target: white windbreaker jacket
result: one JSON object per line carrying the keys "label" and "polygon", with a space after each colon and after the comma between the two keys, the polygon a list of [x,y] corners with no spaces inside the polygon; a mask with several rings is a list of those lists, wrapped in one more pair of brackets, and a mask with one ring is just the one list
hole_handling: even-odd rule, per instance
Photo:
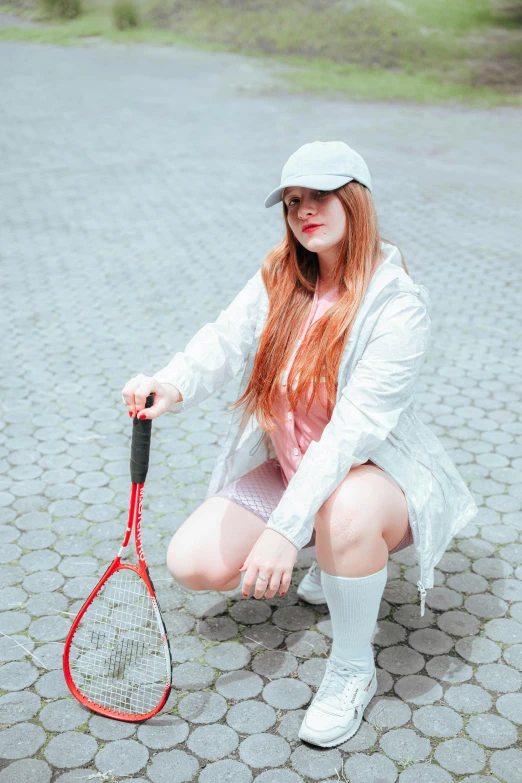
{"label": "white windbreaker jacket", "polygon": [[[266,526],[281,533],[300,549],[310,541],[316,512],[352,469],[370,459],[395,480],[405,494],[420,572],[420,612],[424,616],[426,589],[433,587],[433,571],[454,535],[477,515],[478,509],[466,484],[435,434],[416,416],[415,390],[431,335],[430,298],[427,288],[416,284],[398,263],[399,251],[384,241],[381,248],[387,260],[374,273],[353,325],[339,369],[336,405],[319,441],[312,441]],[[267,318],[269,303],[260,268],[216,320],[202,327],[189,342],[183,352],[177,352],[167,366],[152,377],[177,386],[184,399],[169,409],[177,414],[203,401],[236,377],[242,376],[237,397],[243,394],[251,374],[260,335]],[[255,415],[243,427],[239,427],[239,411],[231,417],[228,431],[212,472],[206,499],[276,454],[269,434],[259,429]]]}

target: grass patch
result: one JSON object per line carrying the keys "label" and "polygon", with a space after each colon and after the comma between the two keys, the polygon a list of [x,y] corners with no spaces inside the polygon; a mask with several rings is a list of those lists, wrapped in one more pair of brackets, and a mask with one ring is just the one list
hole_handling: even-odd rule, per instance
{"label": "grass patch", "polygon": [[[231,51],[268,60],[275,68],[283,89],[360,100],[397,100],[421,103],[464,103],[472,105],[515,105],[521,103],[522,63],[522,26],[503,11],[505,0],[284,0],[179,0],[148,0],[149,5],[140,5],[139,25],[117,30],[110,3],[86,5],[84,14],[73,20],[48,20],[48,24],[33,27],[0,29],[0,39],[73,45],[92,37],[118,43],[183,44],[208,50]],[[23,13],[33,19],[43,19],[26,7]],[[131,7],[134,0],[119,0],[120,4]]]}
{"label": "grass patch", "polygon": [[[14,27],[0,28],[0,40],[4,40],[61,45],[76,45],[84,43],[85,39],[92,38],[101,38],[110,42],[121,43],[145,43],[160,44],[177,43],[179,38],[168,31],[155,29],[150,23],[138,27],[120,31],[114,27],[111,7],[103,7],[91,6],[86,8],[84,13],[76,18],[71,20],[46,19],[43,15],[27,11],[23,14],[24,18],[45,23],[32,27]],[[0,5],[0,9],[6,12],[12,12],[12,6],[6,6]]]}
{"label": "grass patch", "polygon": [[117,29],[122,30],[138,27],[139,23],[139,16],[136,4],[133,0],[115,0],[112,8],[113,18],[113,23]]}
{"label": "grass patch", "polygon": [[200,40],[226,43],[234,49],[326,59],[333,62],[372,67],[378,66],[386,68],[430,66],[444,67],[444,58],[455,56],[458,46],[458,37],[478,29],[486,29],[491,22],[489,0],[343,0],[284,0],[251,0],[244,2],[229,0],[163,0],[150,8],[150,18],[190,37]]}
{"label": "grass patch", "polygon": [[415,72],[386,70],[381,68],[372,69],[347,65],[343,66],[322,60],[318,60],[310,64],[303,62],[301,67],[295,67],[283,74],[283,78],[296,92],[320,94],[326,97],[339,98],[347,95],[353,99],[372,101],[390,101],[397,100],[428,104],[467,104],[471,106],[520,105],[521,101],[520,96],[485,85],[479,85],[472,87],[465,83],[441,80],[440,75],[436,71]]}
{"label": "grass patch", "polygon": [[82,11],[82,7],[81,0],[40,0],[41,7],[45,15],[52,17],[56,17],[66,19],[70,19],[78,17]]}

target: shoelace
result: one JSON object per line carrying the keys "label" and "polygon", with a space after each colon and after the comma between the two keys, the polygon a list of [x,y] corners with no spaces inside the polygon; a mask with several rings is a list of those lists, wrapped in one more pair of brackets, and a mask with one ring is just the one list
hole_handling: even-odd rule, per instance
{"label": "shoelace", "polygon": [[[345,703],[348,695],[352,695],[353,691],[365,676],[360,670],[345,665],[341,666],[337,664],[330,657],[327,662],[325,675],[314,700],[320,701],[329,705],[338,710],[344,710]],[[349,682],[351,687],[346,688]]]}

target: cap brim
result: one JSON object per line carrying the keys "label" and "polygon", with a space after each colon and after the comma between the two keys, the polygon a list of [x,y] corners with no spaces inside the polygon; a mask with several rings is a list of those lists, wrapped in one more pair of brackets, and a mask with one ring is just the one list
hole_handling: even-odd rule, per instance
{"label": "cap brim", "polygon": [[271,192],[264,202],[265,207],[268,208],[282,201],[282,193],[284,189],[291,186],[295,186],[325,190],[334,190],[353,180],[353,177],[334,175],[307,175],[309,176],[296,177],[289,180]]}

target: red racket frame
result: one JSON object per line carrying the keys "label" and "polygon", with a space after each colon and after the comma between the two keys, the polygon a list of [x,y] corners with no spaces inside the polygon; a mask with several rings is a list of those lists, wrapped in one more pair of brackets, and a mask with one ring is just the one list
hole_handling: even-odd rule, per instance
{"label": "red racket frame", "polygon": [[[171,688],[171,666],[170,649],[163,619],[160,612],[153,585],[149,575],[141,540],[141,525],[144,487],[144,483],[138,484],[132,483],[131,487],[130,506],[127,526],[121,547],[116,557],[86,600],[75,619],[68,634],[64,647],[63,660],[63,669],[66,682],[71,692],[80,703],[87,707],[92,711],[107,717],[129,722],[135,722],[147,720],[159,712],[166,702]],[[148,590],[159,625],[162,630],[162,641],[166,658],[168,675],[166,680],[164,692],[158,705],[152,710],[145,714],[134,714],[122,713],[118,711],[90,701],[76,686],[72,678],[69,657],[72,640],[79,623],[101,588],[114,573],[119,570],[131,570],[138,574],[143,580]],[[135,543],[139,566],[120,562],[125,549],[128,545],[134,527]]]}

